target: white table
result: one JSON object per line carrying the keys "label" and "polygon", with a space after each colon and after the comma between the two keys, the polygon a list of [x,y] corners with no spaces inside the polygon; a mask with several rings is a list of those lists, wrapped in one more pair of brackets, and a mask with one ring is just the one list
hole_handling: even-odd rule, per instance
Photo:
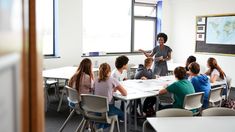
{"label": "white table", "polygon": [[226,85],[227,85],[227,82],[223,80],[221,81],[217,81],[213,83],[211,83],[211,87],[219,86]]}
{"label": "white table", "polygon": [[[127,123],[126,125],[127,119],[127,110],[126,112],[127,106],[127,101],[148,97],[155,96],[157,97],[159,90],[165,86],[163,85],[169,85],[176,81],[175,77],[172,75],[170,76],[166,76],[155,79],[143,80],[130,80],[122,81],[121,84],[127,91],[127,96],[123,96],[118,92],[114,93],[114,97],[124,101],[124,126],[125,132],[127,132]],[[224,85],[224,82],[220,81],[222,82],[219,82],[211,83],[211,86]],[[136,127],[136,116],[135,118],[135,129]],[[157,103],[156,105],[158,105],[158,100]]]}
{"label": "white table", "polygon": [[[46,78],[62,79],[63,79],[67,80],[71,78],[76,71],[78,67],[68,66],[67,67],[63,67],[51,69],[45,70],[43,72],[43,77]],[[93,72],[97,72],[98,70],[98,68],[93,68]]]}
{"label": "white table", "polygon": [[[169,84],[175,81],[174,79],[173,81],[171,75],[169,78],[169,76],[167,77],[162,77],[157,79],[143,80],[130,80],[122,81],[121,84],[127,91],[127,96],[123,96],[118,92],[114,93],[114,97],[124,101],[124,128],[125,132],[127,132],[127,101],[129,101],[142,98],[154,96],[158,95],[158,91],[165,85]],[[136,117],[135,115],[135,129],[137,128]],[[135,108],[135,112],[136,114],[136,110]]]}
{"label": "white table", "polygon": [[[52,69],[44,70],[42,75],[43,75],[45,82],[46,85],[46,80],[52,78],[57,80],[57,83],[59,83],[59,79],[64,79],[65,81],[65,85],[66,85],[68,80],[73,76],[76,71],[78,67],[68,66],[67,67],[63,67],[57,68]],[[57,110],[58,111],[59,111],[62,103],[63,97],[65,93],[66,92],[62,92],[61,96]],[[93,68],[93,71],[95,75],[97,74],[98,70],[98,68]],[[59,84],[56,85],[59,86]]]}
{"label": "white table", "polygon": [[160,132],[208,132],[206,131],[213,132],[235,132],[234,121],[235,123],[235,116],[215,116],[209,117],[211,116],[206,116],[204,117],[159,117],[147,118],[148,121],[155,130],[155,131]]}
{"label": "white table", "polygon": [[[167,62],[168,70],[169,71],[171,72],[174,71],[175,68],[179,66],[185,67],[185,64],[181,63],[179,63]],[[130,69],[135,70],[138,68],[138,65],[137,65],[130,67]],[[153,63],[153,65],[154,65],[154,64]]]}

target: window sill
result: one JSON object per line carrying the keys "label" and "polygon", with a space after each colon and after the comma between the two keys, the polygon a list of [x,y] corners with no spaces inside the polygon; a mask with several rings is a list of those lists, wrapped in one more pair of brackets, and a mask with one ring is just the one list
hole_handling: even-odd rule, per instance
{"label": "window sill", "polygon": [[44,59],[53,59],[62,58],[60,56],[44,56]]}
{"label": "window sill", "polygon": [[121,52],[117,53],[108,53],[105,55],[99,55],[91,56],[83,55],[80,57],[103,57],[116,56],[125,55],[129,56],[134,55],[143,55],[143,53],[139,52],[130,52],[132,53],[128,52]]}

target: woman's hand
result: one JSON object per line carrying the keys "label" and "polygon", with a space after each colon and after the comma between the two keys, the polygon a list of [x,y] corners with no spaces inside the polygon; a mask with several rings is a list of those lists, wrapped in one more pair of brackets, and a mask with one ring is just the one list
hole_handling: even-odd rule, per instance
{"label": "woman's hand", "polygon": [[148,53],[142,49],[137,50],[141,52],[147,57],[151,57],[151,55],[152,54]]}
{"label": "woman's hand", "polygon": [[137,50],[141,52],[143,53],[147,53],[142,49]]}

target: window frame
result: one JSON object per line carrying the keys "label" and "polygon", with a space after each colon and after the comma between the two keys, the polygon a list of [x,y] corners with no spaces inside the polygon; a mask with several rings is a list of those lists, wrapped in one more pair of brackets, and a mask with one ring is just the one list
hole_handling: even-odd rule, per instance
{"label": "window frame", "polygon": [[[157,31],[157,10],[158,12],[157,7],[158,9],[157,3],[149,3],[135,2],[135,0],[131,0],[131,30],[130,34],[131,32],[130,38],[131,36],[130,41],[130,51],[128,52],[107,52],[106,55],[98,55],[101,56],[111,55],[126,54],[140,54],[140,52],[138,51],[134,51],[134,45],[135,47],[134,39],[134,35],[135,29],[134,26],[135,28],[134,22],[136,19],[140,20],[140,19],[144,21],[145,20],[149,20],[147,21],[151,20],[154,21],[155,25],[154,28],[154,34],[156,37]],[[142,6],[148,6],[155,7],[155,17],[147,16],[142,16],[134,15],[134,11],[135,5]],[[153,47],[157,46],[156,45],[156,41],[155,36],[153,42],[154,42]],[[85,56],[87,55],[83,55],[81,56]],[[148,49],[151,50],[153,49]]]}
{"label": "window frame", "polygon": [[57,53],[57,51],[58,47],[57,49],[58,41],[58,0],[53,0],[53,34],[52,32],[53,40],[53,44],[52,42],[53,48],[53,53],[51,54],[43,54],[44,58],[57,58],[59,57]]}
{"label": "window frame", "polygon": [[[144,20],[142,21],[147,20],[145,21],[149,20],[153,20],[155,24],[154,31],[155,29],[154,34],[156,37],[157,31],[157,19],[156,21],[157,17],[157,3],[154,4],[150,3],[135,2],[135,0],[131,0],[133,1],[132,6],[132,20],[133,22],[131,26],[133,27],[130,27],[134,30],[131,31],[131,37],[132,35],[131,42],[131,53],[134,53],[138,51],[134,51],[134,44],[135,46],[134,39],[134,34],[135,30],[134,26],[135,28],[134,21],[137,20]],[[135,5],[140,6],[148,6],[155,7],[156,12],[155,13],[155,17],[147,16],[142,16],[134,15],[134,11]],[[153,39],[154,44],[153,47],[156,46],[156,40],[154,36],[154,41]],[[151,50],[153,49],[148,49]]]}

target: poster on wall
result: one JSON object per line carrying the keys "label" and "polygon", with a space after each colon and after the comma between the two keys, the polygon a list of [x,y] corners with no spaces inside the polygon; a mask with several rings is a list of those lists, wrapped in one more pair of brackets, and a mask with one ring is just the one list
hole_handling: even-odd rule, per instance
{"label": "poster on wall", "polygon": [[207,20],[207,26],[206,37],[207,35],[206,42],[208,44],[222,44],[235,45],[235,16],[224,16],[222,17],[208,17]]}
{"label": "poster on wall", "polygon": [[205,24],[205,17],[198,17],[197,19],[197,23],[198,25],[203,24]]}
{"label": "poster on wall", "polygon": [[204,34],[197,34],[197,39],[196,37],[197,41],[204,41]]}
{"label": "poster on wall", "polygon": [[197,33],[204,33],[205,31],[205,26],[197,26]]}
{"label": "poster on wall", "polygon": [[222,15],[217,15],[201,16],[197,16],[196,19],[196,41],[195,52],[206,53],[233,55],[235,55],[235,14],[224,14]]}

